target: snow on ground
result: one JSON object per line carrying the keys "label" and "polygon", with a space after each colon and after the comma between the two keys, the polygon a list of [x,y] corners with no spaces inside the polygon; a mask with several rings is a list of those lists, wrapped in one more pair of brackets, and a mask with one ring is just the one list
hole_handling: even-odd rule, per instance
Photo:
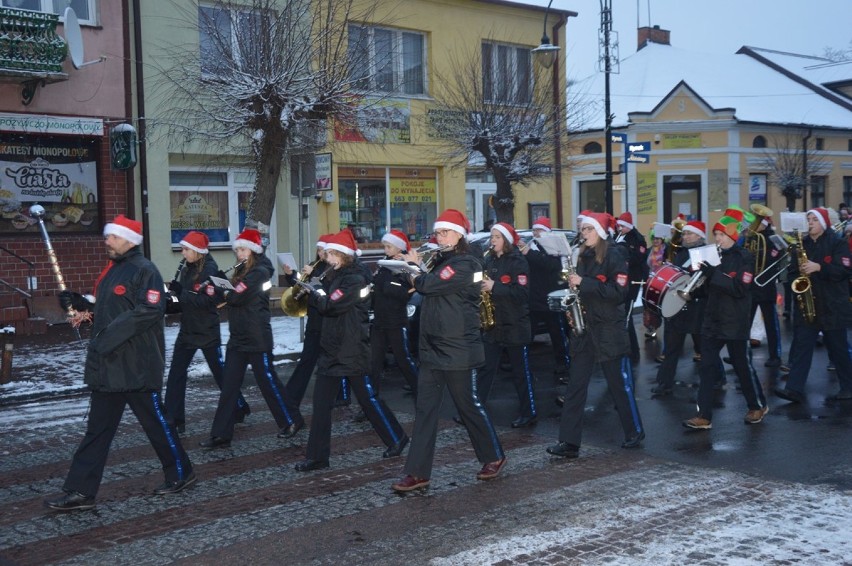
{"label": "snow on ground", "polygon": [[[47,344],[40,341],[26,342],[26,337],[17,337],[13,356],[13,382],[0,386],[0,402],[14,398],[32,399],[76,392],[84,388],[83,373],[89,331],[84,327],[81,332],[84,341],[79,342],[75,339],[67,343]],[[300,352],[302,348],[300,337],[300,319],[281,316],[271,318],[274,343],[273,355],[277,357]],[[168,374],[173,348],[179,329],[178,323],[165,327],[166,357],[165,375]],[[188,372],[190,379],[210,374],[201,352],[197,352]],[[226,344],[229,337],[228,323],[221,323],[222,344]],[[280,360],[275,364],[290,363],[290,360]]]}

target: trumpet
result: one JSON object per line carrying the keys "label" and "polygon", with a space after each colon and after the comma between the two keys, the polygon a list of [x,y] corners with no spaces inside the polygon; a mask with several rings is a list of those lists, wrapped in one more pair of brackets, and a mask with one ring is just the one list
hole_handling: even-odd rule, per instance
{"label": "trumpet", "polygon": [[[683,289],[677,290],[677,295],[687,302],[692,301],[694,292],[706,282],[706,278],[700,270],[692,274],[691,278]],[[721,247],[717,245],[716,248],[718,254],[721,255]]]}
{"label": "trumpet", "polygon": [[[288,316],[292,316],[300,318],[308,314],[308,296],[314,289],[305,280],[306,274],[304,272],[296,274],[296,280],[292,287],[285,289],[281,296],[281,310]],[[319,276],[320,282],[335,266],[330,265]],[[319,259],[308,265],[312,271],[323,260]]]}

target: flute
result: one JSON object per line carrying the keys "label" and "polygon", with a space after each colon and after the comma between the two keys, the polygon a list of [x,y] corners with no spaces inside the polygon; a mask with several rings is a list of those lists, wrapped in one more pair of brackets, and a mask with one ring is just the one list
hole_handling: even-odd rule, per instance
{"label": "flute", "polygon": [[[57,256],[53,247],[43,219],[46,213],[44,207],[38,204],[34,204],[29,210],[31,216],[37,219],[42,237],[44,241],[52,271],[58,287],[60,291],[66,291],[67,288],[59,264]],[[68,319],[72,319],[77,315],[77,311],[70,304],[66,309],[66,315]],[[82,339],[78,328],[72,325],[78,339],[82,343]]]}

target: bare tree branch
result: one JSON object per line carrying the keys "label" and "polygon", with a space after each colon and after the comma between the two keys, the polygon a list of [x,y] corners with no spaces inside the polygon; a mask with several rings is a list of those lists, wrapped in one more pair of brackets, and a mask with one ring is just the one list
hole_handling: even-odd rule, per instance
{"label": "bare tree branch", "polygon": [[769,172],[769,183],[777,186],[781,194],[785,198],[787,211],[794,211],[796,207],[796,200],[801,199],[808,184],[812,172],[820,170],[826,162],[815,149],[815,141],[811,136],[811,130],[804,130],[800,132],[790,131],[771,137],[769,146],[764,153],[762,164]]}

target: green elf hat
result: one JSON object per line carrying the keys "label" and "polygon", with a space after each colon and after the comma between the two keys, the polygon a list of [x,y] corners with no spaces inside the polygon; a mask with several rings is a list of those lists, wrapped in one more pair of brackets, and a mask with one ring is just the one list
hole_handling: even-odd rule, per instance
{"label": "green elf hat", "polygon": [[[735,210],[739,212],[742,216],[741,222],[745,221],[745,224],[750,225],[754,222],[755,218],[754,214],[751,212],[742,208],[737,205],[733,204],[728,206],[728,210]],[[729,215],[735,217],[737,215]],[[727,210],[725,214],[728,214]]]}
{"label": "green elf hat", "polygon": [[739,236],[739,222],[736,218],[729,216],[722,216],[713,228],[713,233],[720,231],[736,242]]}

